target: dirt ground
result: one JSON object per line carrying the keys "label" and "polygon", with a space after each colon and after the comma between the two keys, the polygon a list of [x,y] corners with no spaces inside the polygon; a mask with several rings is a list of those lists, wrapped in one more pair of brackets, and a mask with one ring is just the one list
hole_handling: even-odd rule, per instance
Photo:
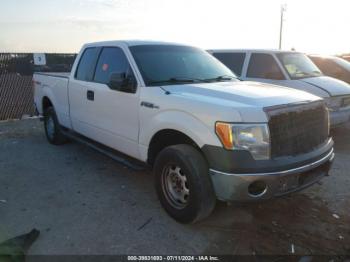
{"label": "dirt ground", "polygon": [[33,228],[41,229],[41,235],[30,250],[30,254],[158,254],[236,254],[280,255],[288,254],[315,255],[350,255],[350,129],[341,128],[334,131],[336,158],[330,176],[308,189],[290,196],[253,204],[229,205],[219,203],[213,215],[201,223],[193,225],[182,225],[169,218],[159,205],[153,186],[153,178],[151,172],[132,171],[91,149],[75,142],[60,146],[52,146],[46,142],[41,122],[33,119],[0,123],[0,241],[29,231]]}

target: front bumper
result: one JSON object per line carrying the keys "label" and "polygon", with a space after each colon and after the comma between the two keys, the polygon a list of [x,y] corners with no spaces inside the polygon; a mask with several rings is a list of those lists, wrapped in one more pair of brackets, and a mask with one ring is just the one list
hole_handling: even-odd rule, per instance
{"label": "front bumper", "polygon": [[[282,171],[267,173],[238,174],[221,172],[216,170],[210,169],[210,172],[214,188],[218,199],[225,201],[249,201],[261,199],[266,199],[287,194],[310,186],[328,174],[334,159],[334,151],[332,148],[327,154],[320,159],[306,165]],[[257,185],[265,185],[257,195],[255,190],[253,195],[248,191],[252,189],[251,185],[255,182],[260,184]]]}
{"label": "front bumper", "polygon": [[330,114],[330,123],[331,127],[335,127],[336,126],[345,124],[350,122],[350,107],[349,107],[345,109],[341,109],[337,111],[331,111]]}

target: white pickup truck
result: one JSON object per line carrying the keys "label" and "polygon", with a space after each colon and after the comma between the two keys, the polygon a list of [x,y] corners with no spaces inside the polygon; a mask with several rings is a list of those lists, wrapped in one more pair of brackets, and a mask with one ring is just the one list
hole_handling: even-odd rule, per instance
{"label": "white pickup truck", "polygon": [[[208,53],[198,48],[170,43],[143,41],[112,41],[84,45],[76,60],[70,75],[36,73],[33,80],[35,91],[35,103],[37,110],[43,117],[46,135],[49,142],[56,145],[65,143],[68,138],[76,139],[120,160],[120,153],[154,168],[155,185],[161,204],[172,217],[183,223],[192,223],[208,216],[214,208],[217,199],[225,201],[246,201],[272,198],[299,190],[309,186],[328,174],[334,157],[333,141],[329,134],[329,113],[321,98],[302,91],[260,83],[239,81],[230,70]],[[123,163],[131,163],[126,156]]]}

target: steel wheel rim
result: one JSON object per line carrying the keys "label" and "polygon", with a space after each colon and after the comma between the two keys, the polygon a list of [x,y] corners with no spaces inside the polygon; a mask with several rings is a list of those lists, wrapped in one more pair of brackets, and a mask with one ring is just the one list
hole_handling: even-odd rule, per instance
{"label": "steel wheel rim", "polygon": [[52,117],[53,116],[48,116],[46,124],[46,128],[47,134],[50,139],[53,139],[55,131],[55,126],[54,121]]}
{"label": "steel wheel rim", "polygon": [[171,205],[173,207],[177,209],[182,209],[186,207],[188,203],[190,191],[188,185],[187,178],[185,174],[179,166],[175,165],[168,165],[163,169],[162,176],[162,188],[165,196],[167,200]]}

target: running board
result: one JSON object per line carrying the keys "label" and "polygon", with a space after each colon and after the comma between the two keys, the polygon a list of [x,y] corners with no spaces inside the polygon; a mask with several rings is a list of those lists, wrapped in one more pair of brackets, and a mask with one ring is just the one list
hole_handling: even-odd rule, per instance
{"label": "running board", "polygon": [[64,128],[61,128],[61,132],[66,136],[71,139],[89,147],[111,158],[120,164],[135,171],[143,171],[149,168],[148,167],[148,166],[140,161],[137,160],[127,156],[113,149],[92,140],[74,132],[65,130]]}

